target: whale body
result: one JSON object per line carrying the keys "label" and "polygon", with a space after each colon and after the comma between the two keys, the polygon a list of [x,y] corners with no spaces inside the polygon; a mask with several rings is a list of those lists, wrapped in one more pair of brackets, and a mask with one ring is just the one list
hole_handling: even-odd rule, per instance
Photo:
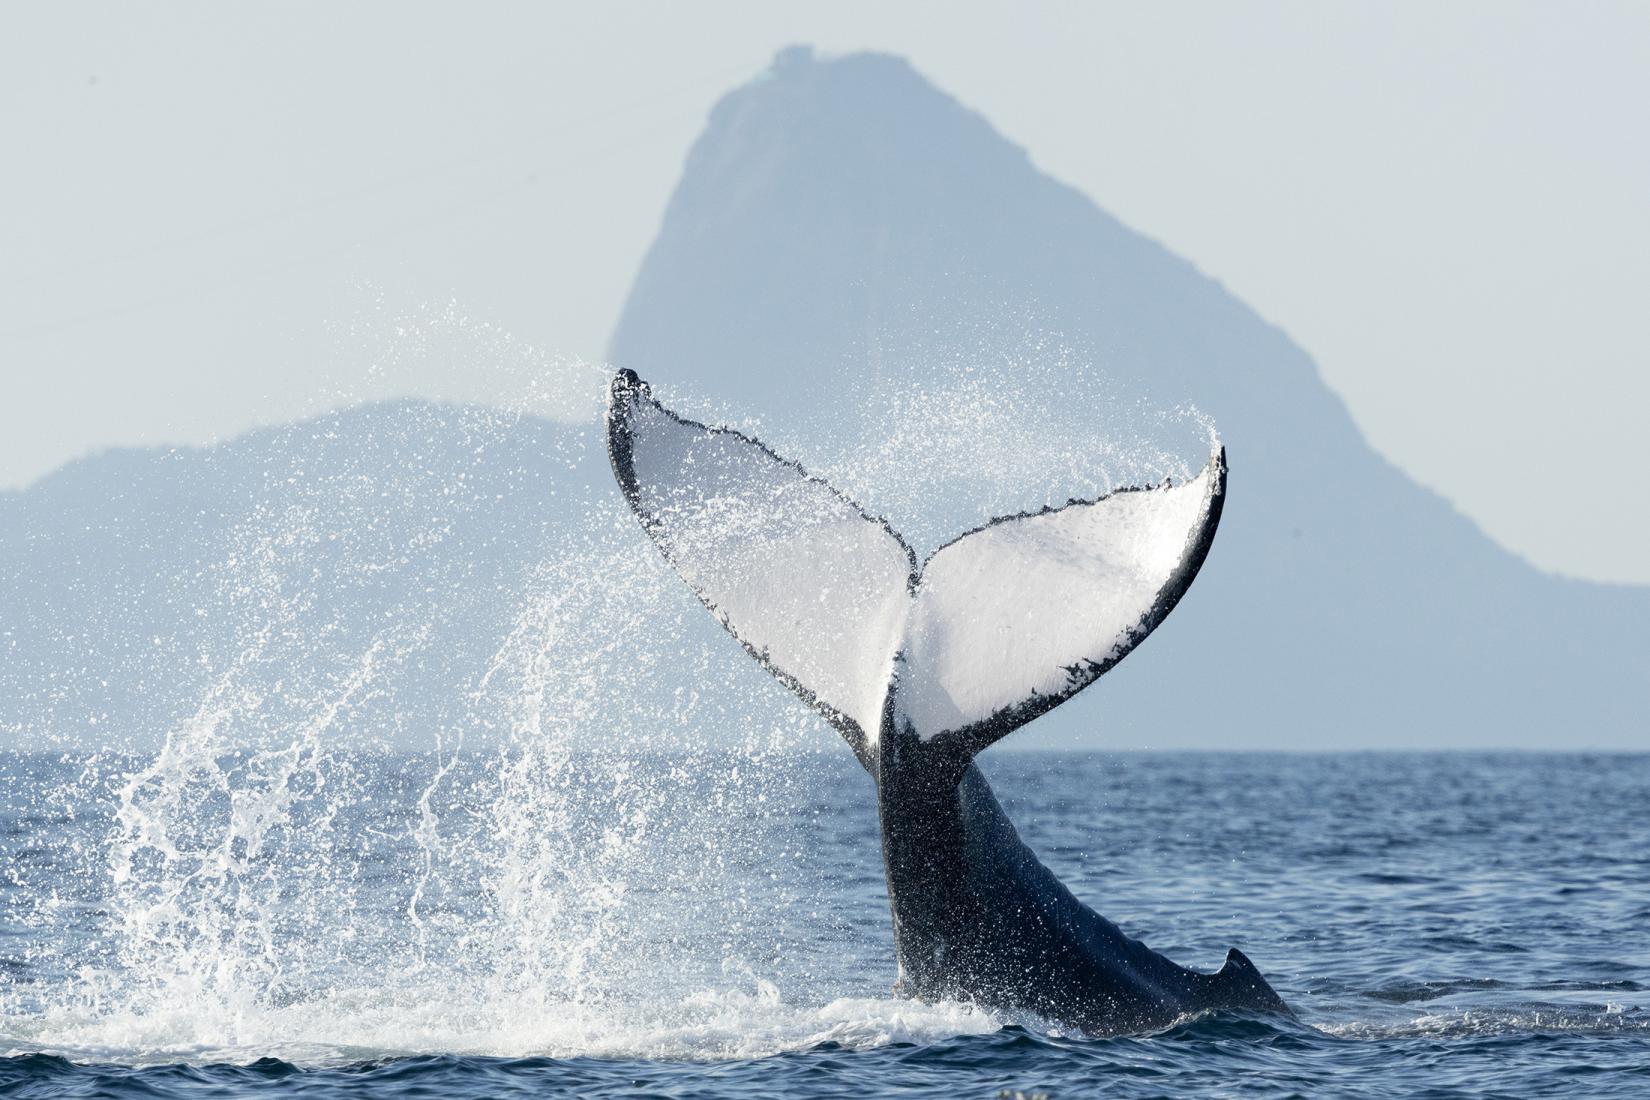
{"label": "whale body", "polygon": [[1224,501],[1226,462],[1218,446],[1197,477],[995,520],[937,549],[923,564],[890,525],[748,435],[682,418],[659,403],[635,373],[621,370],[610,386],[607,412],[608,450],[615,477],[644,529],[712,614],[760,663],[836,727],[875,784],[898,971],[896,992],[925,1000],[962,999],[990,1007],[1029,1011],[1095,1035],[1156,1030],[1187,1014],[1222,1008],[1290,1013],[1253,964],[1234,948],[1217,974],[1194,972],[1149,949],[1077,899],[1020,839],[973,760],[980,751],[1093,683],[1151,633],[1184,594],[1209,551]]}

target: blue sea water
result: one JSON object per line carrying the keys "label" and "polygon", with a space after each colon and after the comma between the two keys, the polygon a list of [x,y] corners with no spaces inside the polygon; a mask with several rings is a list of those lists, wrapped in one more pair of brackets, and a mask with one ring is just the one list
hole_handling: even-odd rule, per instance
{"label": "blue sea water", "polygon": [[0,1096],[934,1096],[1650,1096],[1650,756],[988,753],[982,763],[1024,836],[1081,898],[1180,963],[1214,969],[1228,946],[1242,947],[1299,1013],[1299,1021],[1219,1014],[1183,1020],[1159,1034],[1095,1040],[1041,1021],[959,1004],[924,1005],[892,998],[893,963],[870,786],[843,752],[638,753],[612,748],[401,755],[336,752],[300,741],[282,748],[192,757],[186,736],[156,756],[3,754],[0,766]]}

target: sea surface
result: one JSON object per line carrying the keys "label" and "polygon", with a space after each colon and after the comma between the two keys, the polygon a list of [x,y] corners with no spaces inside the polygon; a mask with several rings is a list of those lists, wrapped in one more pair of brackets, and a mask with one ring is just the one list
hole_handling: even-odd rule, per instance
{"label": "sea surface", "polygon": [[315,739],[220,755],[181,735],[156,756],[0,754],[0,1096],[729,1097],[1650,1096],[1650,755],[1371,755],[987,753],[981,762],[1022,834],[1082,899],[1179,963],[1213,970],[1231,945],[1245,950],[1299,1014],[1298,1021],[1223,1013],[1185,1019],[1157,1034],[1092,1040],[1045,1021],[959,1004],[919,1004],[890,997],[894,967],[870,784],[842,751],[633,752],[620,745],[541,752],[477,748],[407,755],[340,752]]}

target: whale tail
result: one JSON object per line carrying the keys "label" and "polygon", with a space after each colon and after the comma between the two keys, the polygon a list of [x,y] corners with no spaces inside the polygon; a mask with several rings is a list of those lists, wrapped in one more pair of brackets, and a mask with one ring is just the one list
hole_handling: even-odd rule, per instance
{"label": "whale tail", "polygon": [[661,405],[634,372],[621,371],[612,382],[606,416],[609,455],[618,483],[645,530],[709,610],[760,663],[828,719],[869,769],[872,749],[885,731],[935,744],[946,758],[964,763],[992,743],[1077,693],[1125,657],[1163,620],[1185,592],[1207,555],[1223,507],[1226,473],[1224,450],[1217,448],[1197,477],[997,519],[948,543],[921,563],[894,529],[803,468],[739,432],[689,421]]}
{"label": "whale tail", "polygon": [[1249,958],[1236,948],[1231,948],[1221,968],[1216,974],[1204,976],[1210,990],[1212,1003],[1220,1008],[1249,1010],[1281,1014],[1293,1018],[1293,1012],[1272,988]]}

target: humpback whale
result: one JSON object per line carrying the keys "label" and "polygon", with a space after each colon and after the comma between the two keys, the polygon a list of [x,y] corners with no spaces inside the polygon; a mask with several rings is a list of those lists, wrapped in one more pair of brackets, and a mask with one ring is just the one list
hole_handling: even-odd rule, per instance
{"label": "humpback whale", "polygon": [[1218,973],[1196,973],[1160,955],[1078,900],[1022,842],[973,760],[979,752],[1093,683],[1141,642],[1180,600],[1209,551],[1224,501],[1226,462],[1218,446],[1197,477],[994,520],[938,548],[923,563],[888,523],[748,435],[678,417],[632,371],[620,371],[610,384],[606,417],[609,457],[622,494],[657,547],[715,617],[753,657],[837,728],[875,785],[898,971],[895,992],[926,1000],[960,999],[999,1009],[1024,1010],[1098,1036],[1158,1029],[1189,1013],[1218,1009],[1290,1012],[1247,957],[1233,948]]}

